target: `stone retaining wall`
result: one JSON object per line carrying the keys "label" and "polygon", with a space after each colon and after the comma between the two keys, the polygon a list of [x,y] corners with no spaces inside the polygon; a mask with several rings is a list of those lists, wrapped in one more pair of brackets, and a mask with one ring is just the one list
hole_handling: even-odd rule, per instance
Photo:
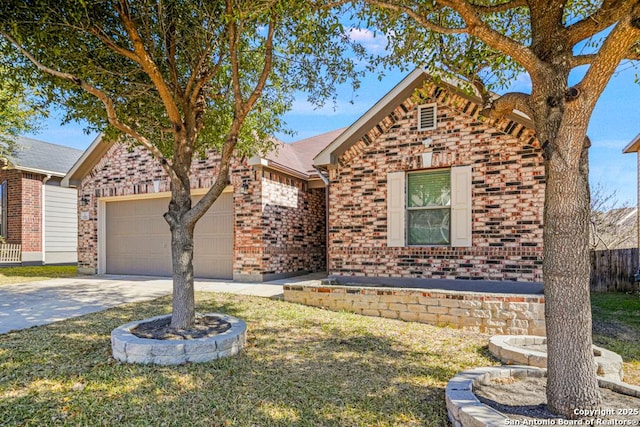
{"label": "stone retaining wall", "polygon": [[401,288],[367,287],[331,285],[284,285],[284,297],[286,301],[330,309],[336,311],[346,311],[364,315],[392,318],[444,326],[446,325],[485,333],[519,335],[545,335],[544,310],[544,297],[540,295],[525,295],[451,291]]}

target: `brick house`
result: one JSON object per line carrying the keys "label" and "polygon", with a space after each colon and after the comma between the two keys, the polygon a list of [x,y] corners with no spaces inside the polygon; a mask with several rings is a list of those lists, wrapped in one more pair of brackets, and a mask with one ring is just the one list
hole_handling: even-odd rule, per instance
{"label": "brick house", "polygon": [[[542,237],[542,214],[544,195],[544,171],[540,152],[526,117],[518,114],[490,123],[478,120],[479,100],[445,83],[434,84],[422,70],[415,70],[350,127],[281,146],[276,153],[232,163],[231,184],[195,228],[195,276],[255,280],[264,280],[326,269],[333,276],[374,279],[410,278],[452,278],[541,281]],[[170,232],[162,216],[168,203],[169,183],[163,170],[144,149],[106,143],[96,140],[65,178],[65,184],[79,188],[79,269],[86,273],[170,275]],[[205,159],[193,162],[192,191],[195,197],[204,193],[213,180],[217,166],[217,156],[213,153]]]}
{"label": "brick house", "polygon": [[[312,157],[338,135],[336,131],[290,144],[280,144],[279,149],[264,158],[257,157],[233,162],[230,175],[231,183],[196,226],[194,248],[194,268],[196,277],[259,281],[324,270],[326,266],[325,188],[323,180],[313,167]],[[65,178],[65,185],[79,188],[79,235],[78,263],[80,272],[91,274],[120,274],[171,275],[170,232],[162,214],[166,211],[170,194],[169,180],[161,167],[144,148],[104,142],[98,136]],[[192,193],[197,200],[212,184],[216,174],[218,156],[212,152],[206,159],[193,161],[192,170]]]}
{"label": "brick house", "polygon": [[2,159],[3,166],[0,172],[0,234],[6,243],[21,245],[21,262],[25,265],[75,263],[77,259],[77,190],[60,187],[62,178],[83,152],[79,150],[24,137],[16,137],[16,151],[6,159]]}
{"label": "brick house", "polygon": [[542,157],[527,117],[517,112],[497,121],[482,121],[477,117],[482,104],[480,99],[444,82],[436,84],[423,70],[417,68],[357,121],[316,156],[313,163],[328,172],[329,183],[328,271],[330,275],[352,281],[393,284],[394,279],[476,279],[542,282],[542,226],[544,195],[544,170]]}

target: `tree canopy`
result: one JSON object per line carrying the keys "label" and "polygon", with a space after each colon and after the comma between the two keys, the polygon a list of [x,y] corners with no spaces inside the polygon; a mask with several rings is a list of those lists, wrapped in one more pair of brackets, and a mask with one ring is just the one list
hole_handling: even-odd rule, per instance
{"label": "tree canopy", "polygon": [[[89,0],[85,1],[7,0],[0,7],[0,32],[3,63],[11,76],[38,87],[45,100],[66,110],[67,119],[82,119],[104,134],[104,140],[116,140],[143,146],[153,154],[171,181],[171,201],[165,216],[171,230],[174,279],[174,309],[171,326],[183,329],[194,322],[193,273],[193,231],[196,223],[228,185],[231,159],[269,150],[273,145],[273,133],[287,129],[280,116],[290,108],[294,91],[306,92],[313,102],[320,103],[333,95],[336,84],[356,80],[355,62],[342,54],[352,46],[338,17],[331,10],[303,0],[226,0],[208,1],[186,0]],[[220,158],[215,182],[201,199],[193,205],[190,193],[190,167],[195,156],[204,155],[209,149]]]}

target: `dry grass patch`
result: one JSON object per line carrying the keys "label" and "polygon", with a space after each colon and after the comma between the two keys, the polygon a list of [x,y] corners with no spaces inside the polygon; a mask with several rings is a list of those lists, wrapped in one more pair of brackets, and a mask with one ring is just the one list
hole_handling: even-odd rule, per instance
{"label": "dry grass patch", "polygon": [[56,278],[73,277],[77,276],[77,266],[73,265],[74,266],[38,266],[4,267],[0,268],[0,285],[23,283],[45,280]]}
{"label": "dry grass patch", "polygon": [[207,363],[165,367],[121,364],[111,359],[109,337],[112,329],[126,322],[170,312],[169,298],[125,306],[67,321],[0,336],[0,425],[115,425],[276,426],[447,426],[443,389],[450,378],[463,369],[494,364],[485,348],[488,336],[428,325],[339,313],[273,300],[242,296],[202,293],[197,296],[198,310],[223,312],[244,319],[248,325],[248,345],[240,356]]}

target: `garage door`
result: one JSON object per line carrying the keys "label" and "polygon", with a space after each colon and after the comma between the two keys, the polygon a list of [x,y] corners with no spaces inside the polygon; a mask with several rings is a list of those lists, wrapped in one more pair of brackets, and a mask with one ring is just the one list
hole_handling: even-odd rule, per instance
{"label": "garage door", "polygon": [[[106,202],[106,272],[110,274],[130,274],[171,276],[171,241],[169,227],[162,215],[167,210],[169,198],[155,198],[136,200]],[[196,277],[232,279],[233,249],[233,210],[231,193],[223,193],[196,225],[194,239],[194,268]]]}

